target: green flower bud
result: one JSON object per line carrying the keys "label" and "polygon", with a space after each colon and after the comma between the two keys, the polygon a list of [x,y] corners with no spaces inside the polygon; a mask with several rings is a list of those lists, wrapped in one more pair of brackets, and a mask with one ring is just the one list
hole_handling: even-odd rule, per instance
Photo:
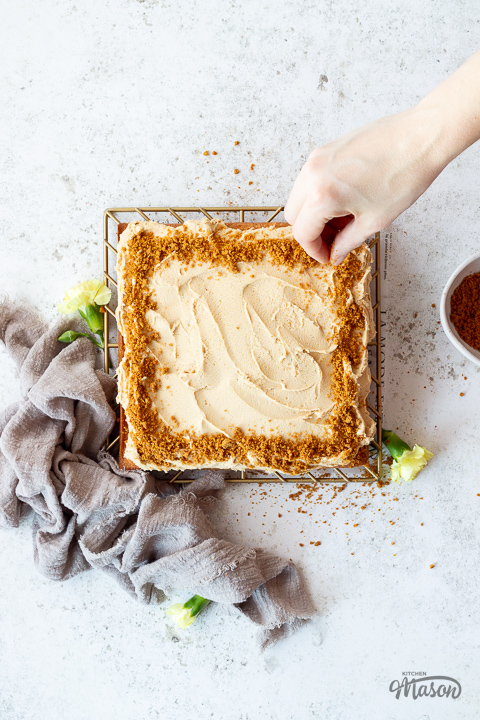
{"label": "green flower bud", "polygon": [[95,304],[88,303],[83,309],[79,309],[79,312],[86,321],[91,331],[96,334],[103,336],[104,324],[104,320],[103,315],[100,311],[99,307]]}

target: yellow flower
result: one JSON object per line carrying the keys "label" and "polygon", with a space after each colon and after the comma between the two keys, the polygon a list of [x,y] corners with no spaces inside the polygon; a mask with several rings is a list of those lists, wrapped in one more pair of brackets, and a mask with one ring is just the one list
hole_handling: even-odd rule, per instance
{"label": "yellow flower", "polygon": [[79,309],[83,309],[87,304],[95,304],[99,306],[107,304],[110,300],[111,296],[111,291],[101,280],[89,280],[75,286],[66,292],[63,301],[57,305],[57,310],[62,313],[69,314]]}
{"label": "yellow flower", "polygon": [[178,603],[171,606],[166,612],[166,614],[172,616],[175,621],[179,627],[183,629],[186,628],[192,624],[196,618],[196,615],[191,616],[191,611],[189,608],[185,608],[183,604]]}
{"label": "yellow flower", "polygon": [[173,604],[166,612],[166,614],[172,616],[180,628],[184,629],[191,625],[199,614],[211,601],[199,595],[194,595],[183,604]]}
{"label": "yellow flower", "polygon": [[429,460],[433,457],[433,453],[422,447],[416,444],[412,450],[405,450],[399,459],[393,461],[391,468],[391,477],[394,482],[400,482],[402,478],[405,481],[412,481],[417,475],[426,465]]}

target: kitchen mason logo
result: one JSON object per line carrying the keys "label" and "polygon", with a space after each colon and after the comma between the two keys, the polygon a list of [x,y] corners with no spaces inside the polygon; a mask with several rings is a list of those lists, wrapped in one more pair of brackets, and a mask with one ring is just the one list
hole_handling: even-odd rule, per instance
{"label": "kitchen mason logo", "polygon": [[401,681],[396,679],[391,682],[389,686],[390,692],[394,693],[397,700],[402,697],[416,699],[423,697],[436,698],[442,698],[459,699],[461,692],[461,686],[459,682],[453,678],[439,675],[427,676],[427,672],[403,672]]}

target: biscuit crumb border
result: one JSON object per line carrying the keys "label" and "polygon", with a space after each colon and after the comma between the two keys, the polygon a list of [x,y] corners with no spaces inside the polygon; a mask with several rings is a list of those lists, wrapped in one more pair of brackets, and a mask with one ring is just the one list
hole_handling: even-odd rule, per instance
{"label": "biscuit crumb border", "polygon": [[255,262],[267,255],[274,264],[292,269],[296,267],[311,268],[318,264],[304,252],[283,223],[268,223],[283,229],[275,238],[263,237],[259,224],[252,223],[244,230],[216,221],[201,223],[208,231],[192,240],[192,233],[187,225],[163,225],[167,231],[162,237],[144,228],[145,223],[133,223],[128,226],[129,241],[119,247],[118,267],[119,283],[119,302],[117,318],[124,341],[125,352],[119,367],[119,374],[125,389],[119,396],[127,418],[129,435],[142,466],[167,470],[178,466],[195,468],[234,461],[246,469],[269,469],[298,475],[322,466],[321,460],[338,458],[337,468],[359,465],[359,452],[370,439],[358,434],[357,385],[348,368],[359,363],[367,350],[359,332],[365,328],[366,310],[352,301],[352,288],[365,272],[365,265],[354,252],[335,270],[334,289],[338,322],[334,337],[337,347],[330,358],[333,366],[331,393],[335,406],[328,420],[328,438],[321,440],[314,436],[270,437],[245,434],[238,428],[230,440],[223,435],[194,434],[186,431],[175,433],[159,419],[151,397],[156,385],[156,373],[163,370],[149,353],[148,345],[154,338],[154,332],[146,321],[146,311],[154,308],[154,302],[148,290],[148,282],[155,267],[168,255],[187,264],[199,261],[222,266],[233,272],[238,272],[238,262]]}

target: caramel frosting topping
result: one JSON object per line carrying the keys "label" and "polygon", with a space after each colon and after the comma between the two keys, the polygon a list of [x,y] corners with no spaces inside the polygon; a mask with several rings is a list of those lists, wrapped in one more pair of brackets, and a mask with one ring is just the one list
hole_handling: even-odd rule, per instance
{"label": "caramel frosting topping", "polygon": [[317,467],[352,464],[360,447],[369,443],[375,428],[365,406],[370,384],[366,346],[374,333],[369,293],[370,253],[364,245],[339,267],[318,264],[306,255],[293,238],[290,227],[229,228],[221,221],[203,220],[172,227],[151,222],[130,224],[122,235],[119,248],[119,326],[125,341],[125,353],[119,368],[119,399],[127,415],[129,434],[125,456],[140,467],[162,469],[196,467],[258,468],[300,472]]}

